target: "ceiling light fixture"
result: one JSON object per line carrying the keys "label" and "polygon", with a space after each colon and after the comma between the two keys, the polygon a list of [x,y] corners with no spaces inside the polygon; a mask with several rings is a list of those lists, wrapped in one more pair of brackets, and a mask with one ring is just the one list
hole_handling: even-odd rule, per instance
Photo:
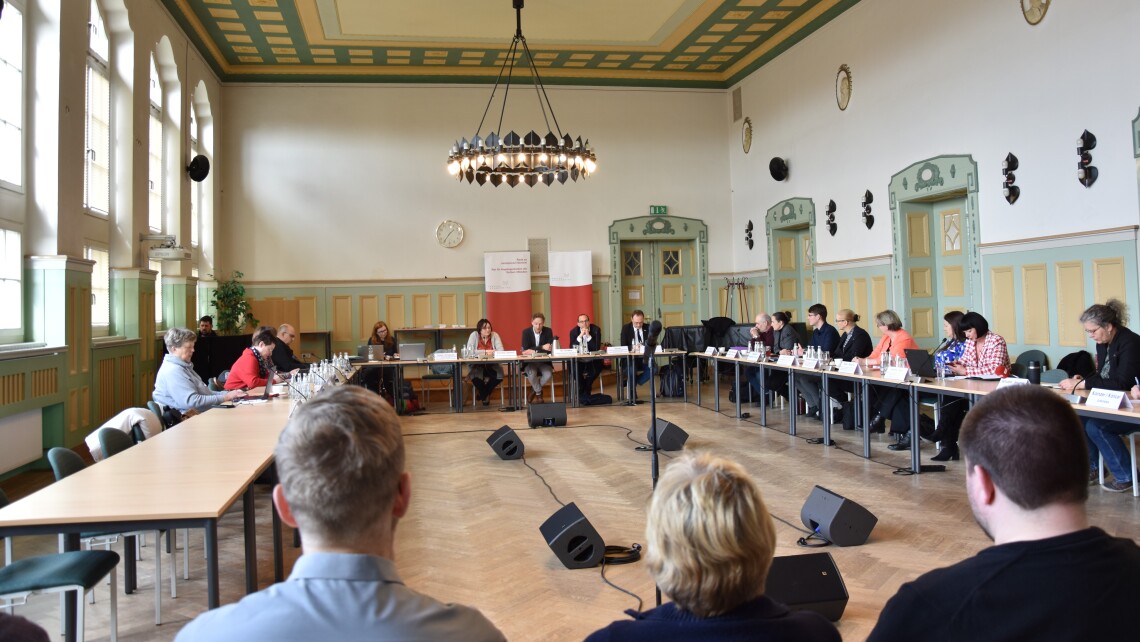
{"label": "ceiling light fixture", "polygon": [[[477,131],[470,141],[464,138],[456,142],[450,151],[447,166],[449,174],[469,183],[476,182],[481,185],[489,181],[495,186],[505,183],[513,187],[523,182],[532,187],[540,181],[549,186],[556,180],[564,184],[568,178],[575,180],[588,178],[596,169],[596,157],[587,140],[575,139],[561,130],[521,28],[521,12],[525,0],[512,0],[516,15],[516,31],[501,68]],[[532,76],[539,104],[548,132],[543,138],[532,130],[522,138],[514,130],[502,136],[491,130],[484,139],[480,134],[500,84],[506,76],[498,127],[500,134],[516,60],[524,54]],[[549,127],[552,119],[555,127]]]}

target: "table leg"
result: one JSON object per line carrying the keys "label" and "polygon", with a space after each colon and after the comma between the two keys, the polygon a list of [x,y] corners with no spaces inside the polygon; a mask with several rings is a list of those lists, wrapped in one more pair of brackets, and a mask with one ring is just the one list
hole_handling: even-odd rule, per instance
{"label": "table leg", "polygon": [[870,410],[869,395],[870,387],[868,380],[864,379],[858,384],[861,388],[862,404],[862,417],[861,415],[863,430],[863,455],[866,459],[871,457],[870,446],[870,434],[869,429],[870,417],[869,408]]}
{"label": "table leg", "polygon": [[[124,569],[124,594],[130,594],[137,590],[137,536],[126,536],[124,539],[124,553],[123,557]],[[161,547],[160,542],[156,542],[155,547],[155,555],[161,555]]]}
{"label": "table leg", "polygon": [[208,604],[209,609],[217,608],[220,604],[219,593],[219,573],[217,519],[208,519],[204,526],[204,542],[206,558],[207,574]]}
{"label": "table leg", "polygon": [[246,587],[247,595],[258,591],[257,568],[256,525],[252,484],[243,494],[243,506],[246,576]]}
{"label": "table leg", "polygon": [[916,386],[909,386],[908,399],[909,397],[909,412],[911,424],[910,436],[911,468],[914,473],[921,473],[920,450],[919,410],[918,406],[919,396]]}
{"label": "table leg", "polygon": [[766,369],[764,363],[763,356],[758,364],[760,379],[760,389],[761,393],[760,404],[760,425],[766,427],[767,400],[768,390],[766,386]]}
{"label": "table leg", "polygon": [[[67,591],[64,596],[64,627],[65,642],[74,642],[77,638],[77,599],[84,599],[78,591]],[[64,551],[80,551],[80,540],[79,533],[65,533],[63,537]],[[124,557],[133,558],[136,550],[132,546],[124,548]]]}
{"label": "table leg", "polygon": [[741,401],[743,396],[743,392],[740,387],[740,375],[741,369],[739,360],[736,360],[734,366],[735,405],[736,415],[737,418],[741,418]]}
{"label": "table leg", "polygon": [[271,501],[272,522],[273,534],[274,566],[274,582],[281,582],[284,578],[283,547],[281,531],[282,523],[276,505]]}
{"label": "table leg", "polygon": [[719,382],[719,362],[713,359],[712,363],[713,367],[714,393],[714,410],[719,413],[720,409]]}
{"label": "table leg", "polygon": [[831,400],[829,394],[829,378],[826,372],[821,373],[821,386],[820,413],[823,424],[823,445],[826,447],[831,445],[831,433],[832,423]]}
{"label": "table leg", "polygon": [[795,384],[795,373],[794,369],[788,369],[788,381],[789,393],[788,397],[789,419],[789,434],[795,437],[797,429],[796,425],[797,405],[798,407]]}
{"label": "table leg", "polygon": [[[682,353],[682,376],[683,400],[686,404],[688,402],[687,383],[688,379],[687,358],[687,352]],[[699,381],[699,367],[698,369],[698,383]],[[699,388],[699,382],[698,384],[698,390]]]}

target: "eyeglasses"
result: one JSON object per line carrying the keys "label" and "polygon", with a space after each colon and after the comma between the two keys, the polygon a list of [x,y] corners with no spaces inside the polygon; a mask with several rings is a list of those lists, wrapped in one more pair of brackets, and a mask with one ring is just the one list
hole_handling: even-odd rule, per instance
{"label": "eyeglasses", "polygon": [[838,318],[836,320],[835,318],[835,323],[847,323],[848,321],[846,319]]}
{"label": "eyeglasses", "polygon": [[1085,328],[1084,331],[1087,335],[1091,336],[1095,334],[1097,332],[1103,328],[1098,326],[1098,327],[1093,328],[1091,329]]}

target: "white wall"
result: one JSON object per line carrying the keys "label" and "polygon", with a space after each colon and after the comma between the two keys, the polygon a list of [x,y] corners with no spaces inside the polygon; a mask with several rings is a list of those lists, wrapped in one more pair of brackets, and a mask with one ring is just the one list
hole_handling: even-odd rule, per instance
{"label": "white wall", "polygon": [[[820,213],[831,198],[837,202],[838,235],[818,234],[817,262],[829,262],[891,253],[891,233],[887,186],[892,176],[912,163],[941,154],[970,154],[978,164],[982,244],[1140,223],[1130,126],[1140,107],[1140,84],[1136,80],[1136,64],[1140,57],[1140,3],[1129,0],[1090,2],[1054,2],[1044,20],[1036,28],[1026,23],[1016,2],[908,0],[866,0],[851,9],[742,82],[744,113],[754,121],[755,131],[751,154],[745,155],[740,146],[740,125],[726,115],[731,163],[733,230],[742,229],[749,218],[763,230],[764,211],[775,203],[794,196],[813,198]],[[1086,128],[1099,138],[1092,163],[1100,169],[1100,180],[1089,190],[1076,181],[1076,139]],[[1021,198],[1012,208],[1001,196],[1001,161],[1009,151],[1019,157]],[[768,266],[762,240],[749,252],[740,233],[731,236],[736,271],[757,270]],[[853,69],[853,96],[846,112],[837,109],[834,92],[836,71],[844,62]],[[875,194],[876,227],[867,231],[859,216],[861,195],[868,188]],[[766,166],[773,155],[788,158],[791,177],[782,184],[771,180]]]}
{"label": "white wall", "polygon": [[[648,205],[667,204],[670,215],[702,219],[710,225],[710,271],[730,269],[731,254],[713,249],[729,247],[729,163],[723,117],[727,96],[724,92],[547,87],[562,129],[574,136],[588,136],[598,155],[598,172],[585,182],[514,188],[458,183],[446,173],[447,151],[458,137],[472,137],[491,92],[491,87],[385,86],[226,86],[220,175],[219,268],[242,270],[249,281],[372,280],[482,276],[484,251],[526,250],[528,238],[549,237],[551,250],[593,250],[595,274],[609,274],[607,229],[612,220],[648,214]],[[504,128],[546,133],[531,88],[514,87]],[[454,218],[467,227],[467,239],[455,250],[440,249],[433,235],[438,222]],[[497,127],[496,107],[481,134]]]}

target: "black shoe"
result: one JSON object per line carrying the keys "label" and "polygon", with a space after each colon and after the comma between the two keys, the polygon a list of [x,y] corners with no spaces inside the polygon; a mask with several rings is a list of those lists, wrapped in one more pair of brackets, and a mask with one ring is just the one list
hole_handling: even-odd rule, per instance
{"label": "black shoe", "polygon": [[490,402],[489,399],[485,398],[481,400],[482,405],[485,406],[489,406]]}
{"label": "black shoe", "polygon": [[872,433],[884,433],[886,420],[881,414],[876,413],[870,421],[869,432]]}
{"label": "black shoe", "polygon": [[943,431],[941,427],[937,427],[933,432],[926,435],[922,436],[922,438],[932,442],[939,442],[943,440],[945,436]]}
{"label": "black shoe", "polygon": [[910,450],[911,446],[911,441],[909,436],[903,436],[899,441],[893,444],[888,445],[887,448],[890,450],[897,451]]}
{"label": "black shoe", "polygon": [[959,460],[960,456],[959,448],[957,444],[948,444],[941,449],[939,453],[931,458],[932,461],[938,461],[940,462],[953,460],[955,461]]}
{"label": "black shoe", "polygon": [[808,406],[806,409],[806,416],[819,419],[821,417],[819,408],[812,406]]}

